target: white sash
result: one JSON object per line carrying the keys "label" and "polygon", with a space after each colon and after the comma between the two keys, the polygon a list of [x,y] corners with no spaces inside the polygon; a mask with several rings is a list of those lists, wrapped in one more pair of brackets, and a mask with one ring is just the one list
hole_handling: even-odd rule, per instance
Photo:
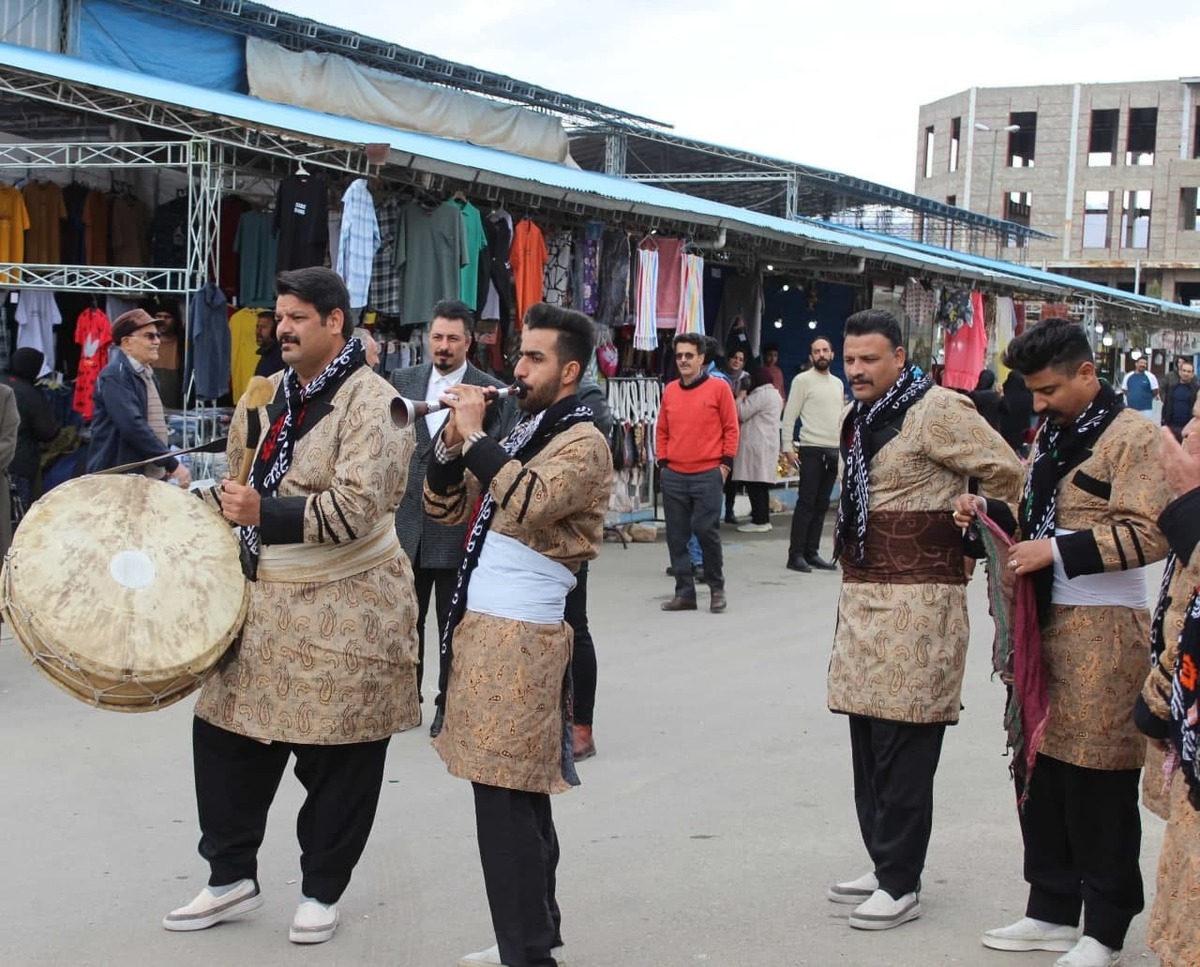
{"label": "white sash", "polygon": [[470,577],[466,607],[469,611],[536,624],[557,624],[563,620],[566,596],[576,583],[575,575],[566,567],[510,537],[491,531],[486,536],[479,560]]}

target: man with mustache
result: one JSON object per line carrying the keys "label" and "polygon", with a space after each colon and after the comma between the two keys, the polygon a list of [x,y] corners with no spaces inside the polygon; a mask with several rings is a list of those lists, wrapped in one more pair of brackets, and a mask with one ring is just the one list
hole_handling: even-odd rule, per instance
{"label": "man with mustache", "polygon": [[[425,649],[425,626],[432,595],[436,595],[436,617],[439,635],[443,633],[457,571],[463,557],[466,532],[465,524],[451,525],[433,521],[423,510],[422,494],[431,448],[431,441],[448,417],[449,410],[440,410],[414,422],[416,446],[410,458],[406,494],[396,513],[396,527],[400,542],[413,565],[418,607],[418,690],[422,689]],[[395,371],[390,379],[399,393],[406,398],[435,402],[451,387],[461,383],[486,387],[500,387],[504,384],[473,366],[467,359],[473,339],[475,316],[468,306],[456,300],[443,300],[434,305],[427,340],[429,362]],[[515,420],[516,410],[509,401],[489,405],[484,418],[484,430],[494,439],[502,439]],[[430,735],[436,737],[442,729],[446,671],[439,666],[438,689]]]}
{"label": "man with mustache", "polygon": [[854,314],[845,322],[844,368],[855,400],[842,426],[841,444],[846,463],[835,543],[843,574],[834,647],[828,673],[829,709],[848,715],[853,767],[855,804],[862,836],[874,869],[854,880],[834,884],[827,893],[830,901],[855,905],[848,924],[857,929],[884,931],[920,916],[920,881],[931,832],[934,779],[946,726],[957,723],[969,634],[962,536],[950,513],[951,502],[973,480],[1002,501],[1016,502],[1022,475],[1021,462],[965,396],[939,387],[907,359],[898,322],[887,312],[873,309]]}
{"label": "man with mustache", "polygon": [[[782,454],[792,466],[799,468],[800,479],[792,522],[787,568],[808,574],[813,568],[832,571],[837,565],[820,557],[819,545],[832,490],[838,471],[838,433],[845,397],[843,382],[829,372],[834,356],[831,340],[817,336],[810,345],[811,368],[793,378],[783,418],[783,434],[788,444]],[[790,444],[797,419],[801,421],[798,458]]]}
{"label": "man with mustache", "polygon": [[[1098,377],[1090,344],[1083,328],[1066,320],[1047,320],[1013,340],[1005,353],[1004,365],[1022,374],[1045,423],[1036,438],[1018,520],[993,501],[986,501],[988,516],[1021,538],[1009,551],[1008,564],[1015,575],[1033,580],[1048,694],[1048,724],[1040,741],[1031,779],[1015,771],[1028,894],[1025,916],[1009,925],[986,931],[982,943],[991,949],[1063,951],[1056,967],[1111,967],[1119,963],[1128,926],[1144,905],[1140,855],[1139,781],[1145,748],[1132,714],[1145,678],[1146,646],[1151,634],[1144,567],[1165,557],[1168,545],[1156,522],[1173,497],[1160,466],[1159,432]],[[964,493],[953,504],[959,526],[969,525],[982,501]]]}

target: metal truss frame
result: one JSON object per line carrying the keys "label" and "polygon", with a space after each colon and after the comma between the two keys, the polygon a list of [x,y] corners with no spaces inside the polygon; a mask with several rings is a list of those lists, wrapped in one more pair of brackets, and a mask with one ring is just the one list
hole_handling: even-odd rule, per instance
{"label": "metal truss frame", "polygon": [[121,266],[92,266],[22,263],[1,263],[0,268],[0,286],[82,292],[108,291],[114,293],[144,292],[166,294],[186,294],[188,270],[182,267],[168,268],[152,268]]}

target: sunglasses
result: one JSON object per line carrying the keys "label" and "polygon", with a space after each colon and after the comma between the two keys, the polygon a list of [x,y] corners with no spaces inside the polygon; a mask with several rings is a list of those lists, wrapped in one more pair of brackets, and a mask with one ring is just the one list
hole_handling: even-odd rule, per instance
{"label": "sunglasses", "polygon": [[137,333],[138,336],[152,342],[161,342],[162,338],[162,334],[156,331],[150,332]]}

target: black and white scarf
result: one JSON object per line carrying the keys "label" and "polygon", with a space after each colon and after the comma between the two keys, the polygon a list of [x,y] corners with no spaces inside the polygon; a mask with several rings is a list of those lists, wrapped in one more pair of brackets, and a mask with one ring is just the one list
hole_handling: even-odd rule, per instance
{"label": "black and white scarf", "polygon": [[[1179,636],[1176,661],[1173,669],[1169,669],[1172,683],[1169,730],[1171,747],[1166,765],[1167,772],[1180,768],[1189,787],[1189,801],[1200,811],[1200,680],[1200,594],[1193,590],[1185,613],[1183,628]],[[1179,560],[1173,551],[1168,555],[1162,584],[1151,627],[1151,658],[1153,667],[1160,668],[1166,644],[1165,629],[1166,614],[1172,602],[1169,591]]]}
{"label": "black and white scarf", "polygon": [[[332,395],[350,375],[365,363],[365,350],[359,338],[352,338],[320,374],[303,387],[294,369],[287,368],[283,379],[285,407],[272,423],[258,451],[247,483],[263,497],[275,497],[291,465],[298,431],[303,421],[305,409],[309,401],[323,394]],[[261,548],[259,526],[243,526],[240,533],[248,576],[253,580]]]}
{"label": "black and white scarf", "polygon": [[[572,394],[544,410],[521,421],[501,445],[507,454],[525,464],[542,450],[553,438],[576,424],[595,421],[593,411]],[[485,489],[478,503],[467,535],[464,558],[459,567],[454,591],[450,601],[448,617],[440,640],[440,657],[444,669],[449,669],[453,654],[452,642],[455,630],[465,614],[471,574],[478,564],[485,540],[495,516],[496,501],[489,489]],[[574,768],[570,741],[564,739],[563,756],[563,778],[572,785],[580,784]],[[569,713],[571,697],[569,687],[570,668],[568,664],[563,693],[565,713]],[[569,719],[564,714],[564,733],[569,736]]]}
{"label": "black and white scarf", "polygon": [[[1020,527],[1023,540],[1049,539],[1055,536],[1057,517],[1057,490],[1059,482],[1072,470],[1088,458],[1095,443],[1124,407],[1124,403],[1108,384],[1102,383],[1097,395],[1070,427],[1048,422],[1042,427],[1020,505]],[[1053,583],[1053,568],[1046,568],[1032,575],[1037,597],[1039,617],[1043,624],[1047,620]]]}
{"label": "black and white scarf", "polygon": [[862,563],[867,538],[869,498],[869,467],[873,455],[871,435],[892,423],[901,421],[908,410],[924,396],[934,384],[932,378],[915,365],[907,365],[889,390],[873,403],[855,402],[841,431],[845,455],[845,469],[836,527],[835,558],[846,557],[853,565]]}

